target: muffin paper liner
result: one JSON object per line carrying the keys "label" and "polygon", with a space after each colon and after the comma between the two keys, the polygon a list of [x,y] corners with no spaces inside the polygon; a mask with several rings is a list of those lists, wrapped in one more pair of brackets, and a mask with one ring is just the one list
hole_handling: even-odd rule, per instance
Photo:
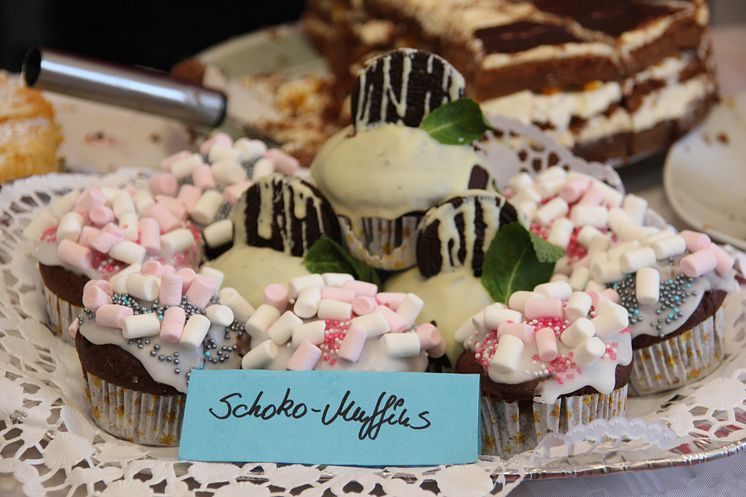
{"label": "muffin paper liner", "polygon": [[178,446],[186,398],[185,394],[167,395],[155,395],[142,392],[112,384],[88,372],[84,372],[86,379],[86,396],[91,408],[91,416],[100,428],[119,438],[140,444],[159,446]]}
{"label": "muffin paper liner", "polygon": [[705,377],[720,365],[724,356],[724,311],[722,305],[713,315],[694,327],[676,336],[650,346],[634,350],[633,370],[630,380],[630,395],[642,395],[655,393],[685,386]]}
{"label": "muffin paper liner", "polygon": [[[413,267],[416,263],[416,251],[417,228],[423,214],[408,214],[394,220],[388,220],[380,218],[362,218],[359,223],[354,223],[348,218],[344,216],[338,217],[342,233],[348,248],[353,256],[376,268],[387,270],[401,270]],[[401,240],[397,240],[396,224],[401,223]]]}
{"label": "muffin paper liner", "polygon": [[74,344],[74,339],[68,334],[68,328],[73,321],[78,318],[82,311],[81,307],[70,303],[55,294],[44,285],[42,285],[46,306],[49,326],[51,331],[67,343]]}
{"label": "muffin paper liner", "polygon": [[578,425],[587,424],[596,419],[609,419],[624,414],[627,392],[627,386],[615,389],[609,395],[599,394],[576,395],[561,398],[552,404],[534,402],[529,405],[521,405],[517,402],[510,402],[493,399],[483,394],[480,401],[482,454],[508,458],[518,453],[535,448],[542,437],[548,433],[564,433]]}

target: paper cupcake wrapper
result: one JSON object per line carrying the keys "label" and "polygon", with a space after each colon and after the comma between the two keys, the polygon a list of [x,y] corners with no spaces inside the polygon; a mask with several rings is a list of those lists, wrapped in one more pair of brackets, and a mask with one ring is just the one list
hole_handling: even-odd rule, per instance
{"label": "paper cupcake wrapper", "polygon": [[[389,220],[378,218],[363,218],[359,221],[353,223],[349,218],[342,216],[338,217],[342,233],[351,254],[356,258],[365,262],[373,267],[386,270],[401,270],[413,267],[416,263],[416,251],[417,228],[422,216],[421,214],[409,214],[394,220]],[[400,224],[401,235],[397,235],[397,224]]]}
{"label": "paper cupcake wrapper", "polygon": [[50,330],[56,335],[68,343],[74,344],[74,339],[69,335],[68,330],[71,323],[78,318],[82,311],[81,307],[70,303],[55,294],[44,285],[42,284]]}
{"label": "paper cupcake wrapper", "polygon": [[724,311],[721,305],[714,315],[690,329],[676,336],[650,346],[634,350],[633,369],[630,380],[630,394],[635,395],[646,395],[686,386],[706,376],[719,366],[724,356]]}
{"label": "paper cupcake wrapper", "polygon": [[185,394],[169,395],[154,395],[115,385],[85,371],[86,383],[86,397],[90,404],[92,418],[100,428],[119,438],[140,444],[158,446],[178,446],[186,398]]}
{"label": "paper cupcake wrapper", "polygon": [[554,404],[548,404],[535,402],[521,405],[517,402],[498,401],[483,395],[480,399],[482,455],[495,455],[505,458],[535,448],[544,435],[551,433],[564,433],[577,426],[587,424],[596,419],[610,419],[624,414],[627,395],[627,386],[613,390],[609,395],[599,394],[575,395],[558,399]]}

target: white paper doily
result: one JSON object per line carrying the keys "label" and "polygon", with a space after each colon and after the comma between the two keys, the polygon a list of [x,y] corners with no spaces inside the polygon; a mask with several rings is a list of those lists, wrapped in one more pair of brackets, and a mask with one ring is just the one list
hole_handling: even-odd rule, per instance
{"label": "white paper doily", "polygon": [[[102,179],[83,175],[52,175],[19,181],[0,190],[0,275],[4,284],[0,291],[0,472],[13,475],[27,495],[99,495],[107,497],[178,496],[224,497],[254,495],[346,496],[351,495],[445,495],[452,496],[507,495],[523,478],[554,477],[660,467],[697,462],[738,451],[746,442],[746,292],[742,291],[726,299],[728,354],[722,367],[699,384],[654,398],[630,400],[630,410],[640,418],[597,421],[566,434],[547,436],[537,449],[506,460],[485,457],[476,464],[422,468],[363,468],[320,466],[282,465],[264,463],[228,464],[177,462],[175,449],[145,447],[118,440],[98,429],[89,419],[84,406],[82,374],[75,351],[47,330],[38,274],[29,244],[20,235],[36,207],[73,188],[82,188]],[[585,164],[540,134],[526,131],[527,127],[503,121],[496,123],[504,136],[510,136],[510,146],[496,146],[501,177],[508,177],[521,168],[532,169],[558,164],[580,169],[619,187],[618,177],[610,168]],[[131,183],[140,172],[127,169],[104,179],[112,185]],[[443,433],[444,443],[448,443],[448,433]]]}

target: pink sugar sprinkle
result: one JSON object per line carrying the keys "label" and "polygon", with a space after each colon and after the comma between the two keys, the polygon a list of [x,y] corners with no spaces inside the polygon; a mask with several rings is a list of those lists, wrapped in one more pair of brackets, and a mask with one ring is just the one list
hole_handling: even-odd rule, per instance
{"label": "pink sugar sprinkle", "polygon": [[337,360],[336,355],[339,348],[347,333],[349,327],[350,321],[325,320],[326,327],[324,335],[324,342],[319,345],[319,347],[323,352],[322,359],[332,365],[336,364]]}
{"label": "pink sugar sprinkle", "polygon": [[54,227],[50,227],[43,231],[39,238],[43,242],[53,243],[57,242],[56,235],[57,226],[52,226]]}

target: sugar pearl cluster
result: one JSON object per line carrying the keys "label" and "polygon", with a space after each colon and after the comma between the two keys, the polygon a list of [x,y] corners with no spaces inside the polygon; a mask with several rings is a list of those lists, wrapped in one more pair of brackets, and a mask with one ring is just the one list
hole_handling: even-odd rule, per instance
{"label": "sugar pearl cluster", "polygon": [[288,285],[272,284],[265,289],[263,302],[245,324],[245,330],[252,338],[252,349],[243,357],[242,368],[247,369],[267,368],[277,357],[282,346],[293,349],[285,367],[289,370],[313,370],[322,360],[333,366],[340,360],[352,365],[358,363],[366,347],[374,341],[381,341],[386,354],[392,358],[415,357],[426,351],[431,357],[441,357],[445,352],[445,344],[439,330],[431,324],[415,325],[415,321],[423,306],[423,301],[413,293],[379,293],[376,284],[355,280],[350,274],[327,273],[302,276],[292,279]]}
{"label": "sugar pearl cluster", "polygon": [[61,262],[88,274],[93,270],[108,276],[127,265],[140,264],[147,258],[161,258],[166,259],[178,266],[191,266],[197,264],[200,256],[195,240],[195,234],[186,223],[186,211],[179,205],[174,205],[165,199],[154,199],[148,191],[131,188],[92,187],[81,192],[73,191],[52,201],[48,208],[40,210],[24,232],[26,239],[57,243],[56,255]]}
{"label": "sugar pearl cluster", "polygon": [[163,160],[161,164],[162,172],[151,177],[149,181],[150,191],[158,198],[167,197],[171,203],[180,205],[194,222],[204,227],[203,236],[208,247],[218,247],[230,242],[233,235],[233,227],[231,221],[225,218],[225,213],[255,181],[274,172],[290,175],[295,174],[300,167],[298,160],[279,149],[268,149],[263,141],[241,138],[234,141],[225,133],[217,133],[200,145],[200,153],[181,151]]}
{"label": "sugar pearl cluster", "polygon": [[164,343],[178,344],[192,351],[201,347],[211,327],[220,327],[243,334],[242,322],[250,316],[255,309],[231,288],[220,289],[224,273],[204,266],[198,273],[188,268],[176,269],[170,265],[163,265],[156,261],[147,261],[141,265],[131,265],[108,280],[91,280],[84,287],[83,299],[84,311],[82,316],[72,324],[69,331],[74,336],[86,315],[100,326],[121,330],[123,337],[129,340],[157,337]]}
{"label": "sugar pearl cluster", "polygon": [[602,290],[608,285],[622,280],[631,273],[635,276],[638,302],[648,305],[655,304],[659,298],[660,275],[657,268],[662,262],[680,257],[680,272],[693,279],[715,270],[721,276],[729,272],[735,261],[721,247],[712,243],[707,235],[690,231],[678,234],[669,229],[661,229],[643,225],[647,211],[647,201],[634,195],[624,195],[607,185],[589,176],[574,172],[568,173],[558,167],[550,167],[534,178],[524,172],[510,179],[510,200],[522,214],[534,223],[532,229],[543,236],[551,243],[566,249],[568,255],[557,261],[553,281],[567,281],[574,290]]}
{"label": "sugar pearl cluster", "polygon": [[[474,351],[475,356],[495,382],[505,382],[506,375],[523,375],[523,381],[536,377],[553,376],[559,383],[583,373],[581,369],[592,365],[604,357],[616,360],[614,348],[618,345],[612,340],[621,333],[628,333],[629,320],[627,310],[610,299],[611,294],[595,291],[574,291],[567,282],[558,281],[538,285],[531,291],[516,291],[510,298],[507,306],[500,303],[491,304],[463,324],[456,333],[456,339],[464,344],[467,349]],[[531,363],[531,370],[521,371],[521,367]]]}

